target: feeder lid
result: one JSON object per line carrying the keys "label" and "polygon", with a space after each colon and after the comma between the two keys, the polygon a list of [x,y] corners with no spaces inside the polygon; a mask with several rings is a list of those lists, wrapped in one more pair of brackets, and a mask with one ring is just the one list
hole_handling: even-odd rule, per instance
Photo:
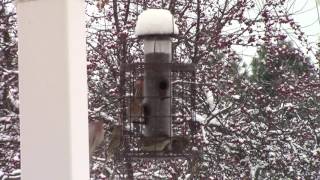
{"label": "feeder lid", "polygon": [[159,35],[175,35],[179,33],[178,27],[175,23],[174,18],[170,11],[162,9],[149,9],[139,14],[138,19],[135,31],[137,36]]}

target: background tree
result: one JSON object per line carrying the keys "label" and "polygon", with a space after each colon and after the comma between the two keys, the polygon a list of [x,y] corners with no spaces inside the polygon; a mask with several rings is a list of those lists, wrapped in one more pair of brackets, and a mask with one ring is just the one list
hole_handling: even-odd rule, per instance
{"label": "background tree", "polygon": [[[283,131],[290,129],[289,138],[296,140],[300,137],[292,134],[317,134],[305,131],[301,125],[307,121],[304,119],[296,123],[290,123],[297,121],[297,115],[288,120],[283,118],[283,114],[288,114],[289,107],[280,109],[281,105],[288,106],[287,102],[296,102],[301,108],[312,92],[317,92],[317,78],[309,73],[303,73],[304,69],[298,70],[300,66],[290,69],[290,63],[301,63],[305,64],[306,58],[304,54],[296,49],[285,48],[284,52],[276,42],[285,42],[287,37],[286,32],[277,27],[288,26],[303,46],[307,46],[305,37],[298,24],[294,22],[286,4],[291,1],[268,1],[264,4],[258,4],[254,1],[211,1],[207,0],[189,1],[146,1],[114,1],[99,12],[90,13],[89,27],[88,45],[90,53],[89,59],[94,62],[88,66],[97,74],[88,77],[96,84],[92,86],[92,91],[98,87],[105,87],[101,93],[94,93],[97,100],[106,105],[114,102],[119,92],[119,63],[125,63],[142,62],[141,42],[134,36],[134,29],[138,14],[148,8],[162,8],[169,9],[175,16],[180,33],[173,43],[174,62],[193,63],[197,65],[196,81],[197,87],[196,97],[197,111],[196,116],[201,126],[195,146],[203,147],[197,172],[198,178],[219,178],[226,177],[230,178],[265,177],[272,175],[276,177],[315,177],[315,168],[319,165],[314,156],[307,156],[309,160],[314,159],[308,165],[308,170],[304,170],[304,161],[298,158],[296,165],[278,164],[276,162],[284,163],[288,160],[281,155],[293,156],[292,148],[288,148],[289,141],[284,145],[283,141],[274,141],[275,132],[279,129]],[[261,85],[246,78],[239,66],[243,61],[234,49],[243,46],[265,47],[265,51],[263,57],[271,76],[278,74],[268,82],[279,83],[272,87],[276,95],[270,96]],[[144,166],[136,161],[134,168],[138,178],[154,177],[183,178],[187,176],[186,168],[180,164],[176,169],[178,161],[173,161],[143,172],[146,166],[153,167],[149,164]],[[91,109],[93,114],[116,113],[119,105],[114,104],[103,110],[99,108]],[[115,123],[118,119],[110,117],[104,117],[109,124]],[[315,139],[307,142],[317,148]],[[290,90],[291,84],[298,83],[293,87],[300,87],[294,90]],[[296,157],[304,156],[304,152],[298,152]],[[182,79],[182,83],[189,83],[190,79]],[[316,122],[313,129],[317,131],[319,127]],[[317,122],[317,116],[312,116],[312,121]],[[94,8],[95,4],[88,3],[89,7]],[[289,90],[298,96],[290,96]],[[307,81],[301,80],[309,77],[314,77]],[[278,110],[271,114],[270,109]],[[278,153],[283,147],[286,151]],[[162,174],[155,175],[160,169]],[[282,64],[284,59],[288,65]],[[283,85],[288,79],[290,83]],[[98,73],[99,81],[95,80]],[[302,73],[292,73],[297,70]],[[292,173],[291,168],[298,173]],[[308,152],[315,150],[311,147]],[[110,93],[115,96],[109,98]],[[108,74],[104,73],[107,68]],[[302,91],[305,87],[307,91]]]}
{"label": "background tree", "polygon": [[[107,137],[110,137],[110,129],[120,120],[120,63],[143,62],[142,42],[134,35],[135,23],[139,14],[147,8],[160,8],[169,9],[175,17],[180,33],[174,40],[173,46],[174,62],[195,63],[197,70],[195,77],[196,93],[187,92],[178,86],[176,90],[187,95],[196,97],[196,109],[195,116],[201,128],[195,133],[196,141],[191,145],[197,147],[200,152],[196,163],[192,164],[192,170],[196,179],[229,179],[248,178],[265,179],[269,177],[280,178],[298,178],[315,179],[319,177],[320,162],[319,137],[320,130],[319,119],[319,84],[319,76],[309,62],[305,53],[288,43],[287,30],[292,30],[292,36],[298,40],[299,46],[309,49],[307,38],[292,17],[296,12],[291,13],[290,8],[294,0],[283,0],[279,1],[267,0],[263,3],[253,0],[173,0],[169,1],[157,0],[140,0],[134,1],[114,0],[102,6],[95,1],[87,0],[87,42],[89,101],[89,118],[103,120],[107,125]],[[2,179],[17,172],[19,168],[19,136],[17,96],[17,48],[15,10],[11,0],[2,0],[0,6],[0,100],[0,144],[0,175]],[[187,163],[183,160],[157,161],[157,167],[153,162],[145,163],[141,160],[136,160],[132,162],[135,179],[161,178],[172,179],[185,179],[190,176]],[[95,179],[102,179],[110,176],[121,169],[112,161],[105,162],[104,146],[96,152],[93,162],[91,176]],[[241,66],[244,60],[235,50],[242,47],[258,47],[258,55],[246,72]],[[183,85],[190,83],[190,78],[180,77]],[[189,108],[181,104],[176,105],[187,113]],[[134,82],[130,79],[127,83],[132,88]],[[287,27],[284,31],[281,27]]]}
{"label": "background tree", "polygon": [[0,179],[4,179],[9,176],[14,176],[20,172],[16,171],[20,168],[19,135],[19,121],[18,114],[19,116],[18,99],[18,87],[17,54],[17,48],[16,25],[15,12],[12,0],[1,0],[0,3]]}
{"label": "background tree", "polygon": [[280,41],[280,42],[271,47],[274,51],[274,55],[272,57],[272,61],[268,64],[266,63],[269,54],[267,53],[268,49],[263,46],[257,51],[258,57],[254,57],[251,63],[251,69],[252,75],[249,77],[252,81],[257,83],[264,87],[264,90],[268,92],[272,96],[277,92],[275,88],[278,85],[283,83],[284,81],[282,77],[285,77],[285,74],[300,75],[307,73],[312,73],[309,71],[313,71],[316,69],[312,65],[309,58],[305,58],[303,54],[297,49],[293,47],[292,43],[288,42],[284,42]]}
{"label": "background tree", "polygon": [[[310,64],[310,59],[303,56],[299,50],[293,47],[290,43],[282,42],[274,45],[270,48],[262,47],[258,52],[258,57],[254,58],[251,65],[252,71],[252,75],[250,76],[251,90],[246,92],[246,108],[250,108],[251,114],[247,110],[243,110],[252,121],[257,124],[259,128],[255,146],[260,155],[258,158],[261,164],[256,171],[255,176],[260,177],[272,176],[277,178],[316,177],[316,174],[312,173],[313,169],[319,168],[319,162],[309,161],[317,155],[318,141],[319,117],[317,114],[319,111],[318,105],[312,104],[317,101],[319,89],[319,79],[316,74],[315,68]],[[269,55],[272,61],[266,62]],[[269,54],[265,52],[270,50]],[[263,161],[263,157],[267,159]],[[279,165],[274,166],[275,163]],[[302,161],[301,157],[304,157]],[[294,159],[300,159],[299,161]]]}

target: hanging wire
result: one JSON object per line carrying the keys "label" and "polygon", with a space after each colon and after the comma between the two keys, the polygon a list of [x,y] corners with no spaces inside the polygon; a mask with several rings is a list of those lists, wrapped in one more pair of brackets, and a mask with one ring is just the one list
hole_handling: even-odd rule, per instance
{"label": "hanging wire", "polygon": [[172,33],[174,36],[174,15],[172,13]]}
{"label": "hanging wire", "polygon": [[320,16],[319,7],[317,6],[320,6],[320,1],[319,0],[315,0],[317,12],[318,20],[320,26]]}
{"label": "hanging wire", "polygon": [[157,39],[155,37],[154,42],[154,49],[153,54],[157,53],[156,52],[156,47]]}

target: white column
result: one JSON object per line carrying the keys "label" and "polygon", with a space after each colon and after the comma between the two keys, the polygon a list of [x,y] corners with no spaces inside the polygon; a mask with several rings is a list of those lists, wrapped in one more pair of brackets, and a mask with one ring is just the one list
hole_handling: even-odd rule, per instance
{"label": "white column", "polygon": [[89,160],[87,112],[87,90],[86,57],[84,7],[84,0],[18,0],[17,4],[19,52],[19,79],[20,101],[21,137],[21,156],[22,180],[89,180]]}

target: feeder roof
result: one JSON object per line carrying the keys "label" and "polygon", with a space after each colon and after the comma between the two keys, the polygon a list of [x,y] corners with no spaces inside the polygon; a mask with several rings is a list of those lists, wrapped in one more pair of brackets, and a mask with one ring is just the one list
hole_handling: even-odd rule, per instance
{"label": "feeder roof", "polygon": [[170,11],[162,9],[149,9],[139,14],[138,19],[135,31],[137,36],[156,35],[169,35],[178,34],[178,30],[177,25],[173,22],[175,22],[173,17]]}

